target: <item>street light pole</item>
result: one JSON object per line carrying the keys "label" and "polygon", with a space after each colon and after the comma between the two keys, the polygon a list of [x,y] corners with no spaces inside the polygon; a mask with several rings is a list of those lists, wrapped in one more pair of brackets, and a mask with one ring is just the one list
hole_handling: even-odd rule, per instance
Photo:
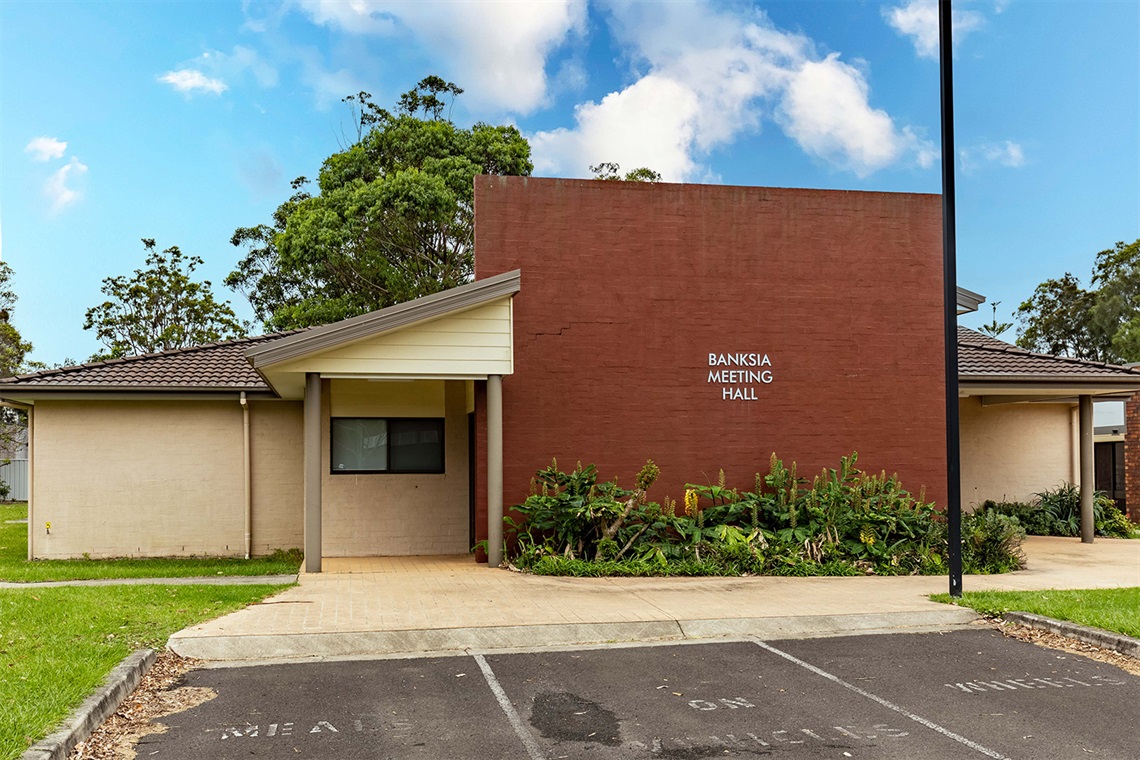
{"label": "street light pole", "polygon": [[955,156],[954,143],[951,8],[951,0],[939,0],[942,176],[945,365],[947,464],[947,508],[949,555],[949,594],[956,599],[962,595],[961,488],[958,372],[956,247],[955,238],[955,187],[954,178]]}

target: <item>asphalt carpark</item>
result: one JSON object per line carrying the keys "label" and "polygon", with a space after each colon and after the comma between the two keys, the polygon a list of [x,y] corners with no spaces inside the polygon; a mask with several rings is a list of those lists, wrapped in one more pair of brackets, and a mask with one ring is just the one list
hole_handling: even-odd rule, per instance
{"label": "asphalt carpark", "polygon": [[215,667],[189,672],[185,685],[213,688],[218,696],[194,708],[162,719],[168,731],[141,739],[139,758],[520,758],[524,759],[776,757],[799,758],[1105,758],[1140,759],[1135,706],[1140,703],[1140,678],[1078,655],[1037,647],[982,628],[948,633],[896,634],[774,641],[743,641],[246,666]]}

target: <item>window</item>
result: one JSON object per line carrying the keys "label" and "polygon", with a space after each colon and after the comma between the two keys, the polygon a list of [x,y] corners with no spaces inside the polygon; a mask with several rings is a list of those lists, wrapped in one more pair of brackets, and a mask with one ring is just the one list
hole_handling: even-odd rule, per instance
{"label": "window", "polygon": [[379,472],[402,473],[444,473],[444,420],[436,418],[331,418],[331,469],[333,473],[366,473]]}

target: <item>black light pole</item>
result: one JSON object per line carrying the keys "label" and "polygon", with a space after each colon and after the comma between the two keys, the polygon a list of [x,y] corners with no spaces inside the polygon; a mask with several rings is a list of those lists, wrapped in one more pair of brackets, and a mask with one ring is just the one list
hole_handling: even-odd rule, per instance
{"label": "black light pole", "polygon": [[939,28],[940,50],[942,176],[944,294],[944,322],[947,456],[947,504],[949,559],[949,594],[956,599],[962,595],[961,489],[960,458],[957,323],[957,280],[956,275],[954,150],[951,15],[951,0],[939,0]]}

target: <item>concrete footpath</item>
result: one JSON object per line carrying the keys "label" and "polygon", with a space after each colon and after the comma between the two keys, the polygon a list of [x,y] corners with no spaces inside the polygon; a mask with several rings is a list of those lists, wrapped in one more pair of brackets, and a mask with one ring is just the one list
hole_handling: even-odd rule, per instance
{"label": "concrete footpath", "polygon": [[[466,557],[326,559],[323,574],[301,574],[298,585],[251,607],[174,634],[169,645],[179,654],[210,660],[234,660],[375,655],[472,649],[503,649],[629,641],[676,640],[750,636],[784,638],[880,631],[943,630],[967,624],[976,618],[972,611],[928,601],[929,594],[947,591],[946,577],[774,578],[549,578],[487,568]],[[1102,539],[1085,546],[1076,539],[1031,537],[1024,544],[1030,569],[1000,576],[966,576],[965,590],[1019,590],[1140,586],[1140,541]]]}
{"label": "concrete footpath", "polygon": [[222,575],[157,578],[123,578],[17,582],[0,581],[0,589],[19,589],[92,586],[97,587],[133,585],[264,585],[293,584],[297,579],[297,575],[227,576]]}

